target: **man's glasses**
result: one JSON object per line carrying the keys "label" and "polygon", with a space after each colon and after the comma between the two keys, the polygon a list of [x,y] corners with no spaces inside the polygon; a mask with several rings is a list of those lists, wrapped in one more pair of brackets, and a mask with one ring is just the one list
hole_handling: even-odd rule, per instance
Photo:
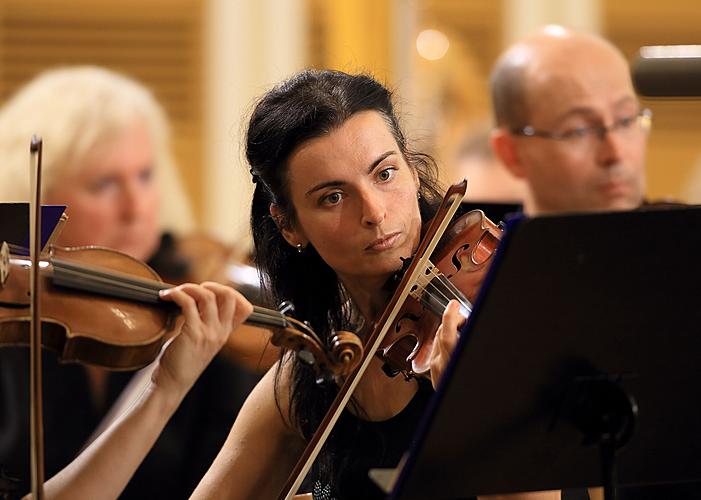
{"label": "man's glasses", "polygon": [[602,141],[608,133],[616,134],[620,136],[630,136],[635,133],[642,132],[648,132],[651,126],[652,118],[652,111],[646,108],[640,111],[636,114],[620,118],[616,120],[609,126],[603,124],[572,128],[561,131],[554,131],[538,130],[531,126],[511,129],[512,134],[528,137],[538,137],[574,144],[590,145],[596,140]]}

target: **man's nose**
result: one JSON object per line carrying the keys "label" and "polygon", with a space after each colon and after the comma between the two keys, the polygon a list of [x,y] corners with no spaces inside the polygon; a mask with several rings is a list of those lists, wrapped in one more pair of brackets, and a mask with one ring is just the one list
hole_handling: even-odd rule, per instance
{"label": "man's nose", "polygon": [[599,143],[597,149],[597,158],[600,165],[607,167],[618,163],[622,158],[622,153],[625,147],[624,141],[627,140],[614,129],[605,129],[607,130],[602,130],[599,136]]}

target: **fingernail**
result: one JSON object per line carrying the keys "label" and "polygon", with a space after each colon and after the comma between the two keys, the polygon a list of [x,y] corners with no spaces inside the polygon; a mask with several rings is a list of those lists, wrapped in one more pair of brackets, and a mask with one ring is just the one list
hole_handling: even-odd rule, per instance
{"label": "fingernail", "polygon": [[165,297],[169,295],[172,289],[162,289],[160,290],[159,291],[159,296],[161,297]]}

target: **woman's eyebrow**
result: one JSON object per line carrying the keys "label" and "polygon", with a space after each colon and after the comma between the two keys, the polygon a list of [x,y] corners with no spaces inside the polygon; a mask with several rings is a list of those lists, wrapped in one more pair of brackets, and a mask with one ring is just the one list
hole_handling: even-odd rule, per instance
{"label": "woman's eyebrow", "polygon": [[[305,197],[309,197],[311,195],[315,192],[322,189],[330,187],[337,187],[346,183],[342,180],[329,180],[318,184],[313,187],[305,193]],[[372,162],[367,171],[368,174],[373,173],[372,172],[383,160],[392,155],[397,153],[393,150],[389,150],[381,154]]]}

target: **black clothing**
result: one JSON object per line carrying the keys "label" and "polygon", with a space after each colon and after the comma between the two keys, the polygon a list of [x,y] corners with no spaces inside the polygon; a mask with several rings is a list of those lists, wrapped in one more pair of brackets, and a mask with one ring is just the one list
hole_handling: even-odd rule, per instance
{"label": "black clothing", "polygon": [[[219,356],[206,368],[167,425],[151,451],[137,471],[120,498],[127,499],[159,498],[168,499],[187,498],[203,476],[221,447],[242,404],[257,378]],[[81,365],[59,363],[56,354],[44,351],[43,356],[43,390],[45,450],[45,470],[47,479],[65,467],[80,451],[109,408],[130,380],[132,372],[109,372],[107,387],[107,405],[101,409],[95,407],[90,392],[86,372]],[[21,479],[20,490],[24,495],[30,489],[29,462],[29,348],[0,348],[0,463],[6,467],[8,475]]]}
{"label": "black clothing", "polygon": [[339,419],[322,453],[329,453],[334,470],[338,471],[331,486],[332,496],[339,499],[361,499],[384,498],[382,491],[368,478],[368,471],[372,468],[397,467],[402,455],[409,447],[422,414],[433,392],[431,384],[423,379],[419,384],[419,389],[407,406],[395,416],[387,420],[374,422],[358,418],[346,409]]}

